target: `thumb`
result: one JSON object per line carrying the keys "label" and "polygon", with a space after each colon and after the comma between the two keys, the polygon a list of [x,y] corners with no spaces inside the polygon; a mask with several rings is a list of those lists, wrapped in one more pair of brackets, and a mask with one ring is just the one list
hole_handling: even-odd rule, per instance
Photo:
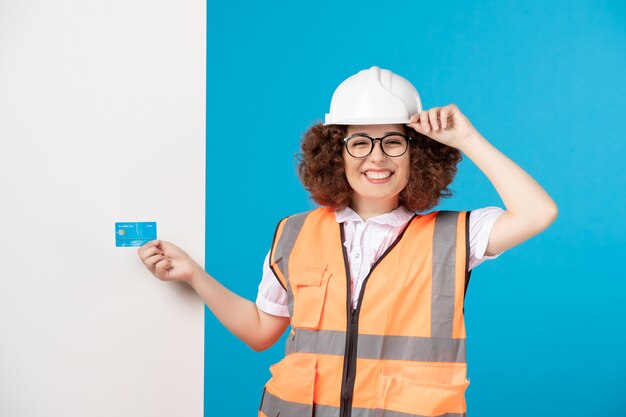
{"label": "thumb", "polygon": [[423,129],[421,124],[420,122],[417,122],[413,123],[407,123],[408,126],[412,128],[419,133],[425,135],[426,133]]}

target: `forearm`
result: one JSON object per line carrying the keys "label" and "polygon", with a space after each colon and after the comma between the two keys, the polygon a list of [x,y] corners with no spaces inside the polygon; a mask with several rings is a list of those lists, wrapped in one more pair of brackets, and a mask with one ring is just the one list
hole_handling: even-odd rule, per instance
{"label": "forearm", "polygon": [[551,222],[557,214],[557,206],[553,200],[533,178],[514,162],[507,157],[492,145],[481,135],[477,131],[475,135],[471,136],[458,147],[489,179],[500,196],[508,211],[518,219],[522,219],[534,224],[543,224]]}
{"label": "forearm", "polygon": [[261,328],[261,324],[258,311],[255,303],[240,296],[229,290],[212,277],[202,269],[197,269],[192,279],[189,283],[192,288],[197,292],[215,316],[230,332],[243,341],[254,350],[259,350],[264,343]]}

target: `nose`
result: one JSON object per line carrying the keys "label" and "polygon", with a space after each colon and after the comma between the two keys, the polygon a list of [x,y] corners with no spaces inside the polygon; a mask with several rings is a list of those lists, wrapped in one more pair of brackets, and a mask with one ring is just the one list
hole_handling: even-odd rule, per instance
{"label": "nose", "polygon": [[373,143],[373,148],[369,156],[369,159],[374,162],[380,161],[384,161],[387,157],[382,150],[382,141],[379,139],[375,139]]}

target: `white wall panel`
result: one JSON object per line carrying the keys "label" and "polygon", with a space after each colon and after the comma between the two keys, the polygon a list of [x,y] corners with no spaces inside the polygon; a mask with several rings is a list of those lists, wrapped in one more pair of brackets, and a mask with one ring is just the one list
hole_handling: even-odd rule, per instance
{"label": "white wall panel", "polygon": [[138,0],[126,1],[36,1],[0,0],[0,416],[117,416],[201,416],[203,388],[203,303],[185,284],[160,282],[143,267],[134,248],[115,248],[114,223],[118,221],[157,221],[158,237],[178,244],[203,266],[204,262],[205,170],[205,69],[206,3],[199,1]]}

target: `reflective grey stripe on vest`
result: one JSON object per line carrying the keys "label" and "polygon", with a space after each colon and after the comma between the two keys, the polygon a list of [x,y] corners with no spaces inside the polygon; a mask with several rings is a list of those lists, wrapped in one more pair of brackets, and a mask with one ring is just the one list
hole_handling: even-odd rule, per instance
{"label": "reflective grey stripe on vest", "polygon": [[281,417],[286,416],[292,416],[296,417],[305,416],[313,416],[313,404],[304,404],[285,401],[265,390],[264,391],[261,406],[261,411],[268,417],[276,417],[280,415]]}
{"label": "reflective grey stripe on vest", "polygon": [[451,338],[453,333],[453,323],[455,303],[455,274],[457,223],[459,212],[453,211],[441,211],[436,218],[433,240],[431,318],[431,336],[435,338]]}
{"label": "reflective grey stripe on vest", "polygon": [[288,270],[289,258],[294,246],[296,240],[300,232],[304,222],[311,211],[299,213],[289,217],[286,221],[281,235],[278,242],[275,247],[275,253],[273,257],[276,261],[281,261],[276,263],[286,280],[286,287],[288,295],[288,309],[290,317],[293,317],[293,297],[289,283]]}
{"label": "reflective grey stripe on vest", "polygon": [[[303,417],[307,416],[324,417],[336,417],[340,415],[339,408],[331,406],[315,404],[309,405],[285,401],[274,395],[268,391],[264,390],[261,406],[261,411],[268,417]],[[359,408],[353,407],[351,414],[354,417],[425,417],[419,415],[387,410]],[[437,417],[466,417],[466,413],[447,413]]]}
{"label": "reflective grey stripe on vest", "polygon": [[[357,358],[370,359],[446,362],[466,362],[466,339],[460,339],[401,336],[383,336],[363,334],[359,334],[359,342],[357,348]],[[346,333],[341,331],[323,330],[313,330],[294,328],[295,334],[289,336],[286,347],[286,355],[296,352],[344,356]]]}

